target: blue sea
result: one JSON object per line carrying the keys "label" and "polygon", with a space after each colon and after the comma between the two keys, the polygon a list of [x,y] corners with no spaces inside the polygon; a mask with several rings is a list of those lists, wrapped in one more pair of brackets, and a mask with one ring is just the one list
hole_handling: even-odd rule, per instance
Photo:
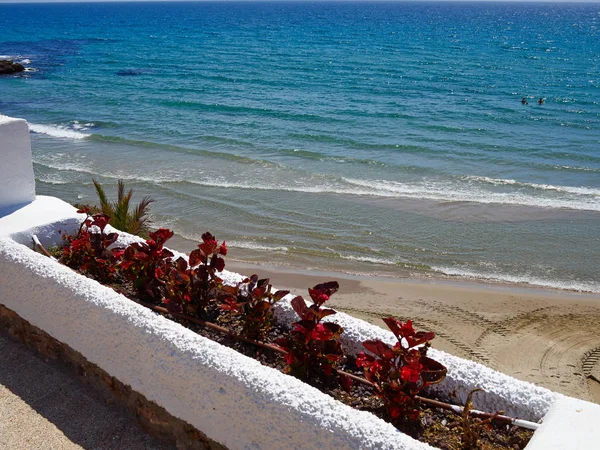
{"label": "blue sea", "polygon": [[164,2],[154,3],[0,4],[0,57],[22,61],[28,70],[21,75],[0,77],[0,113],[27,119],[30,123],[37,192],[75,202],[96,202],[91,178],[99,179],[111,193],[120,178],[137,194],[155,197],[151,215],[155,225],[169,227],[182,237],[196,241],[207,230],[229,243],[232,258],[275,265],[398,277],[431,277],[477,279],[600,293],[600,4],[400,2],[396,3],[308,3]]}

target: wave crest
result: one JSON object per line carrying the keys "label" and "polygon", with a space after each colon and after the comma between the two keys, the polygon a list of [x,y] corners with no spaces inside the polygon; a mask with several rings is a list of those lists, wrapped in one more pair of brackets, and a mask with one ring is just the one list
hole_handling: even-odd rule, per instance
{"label": "wave crest", "polygon": [[29,123],[29,127],[30,131],[34,133],[42,134],[58,138],[79,140],[87,138],[91,136],[91,134],[83,133],[83,132],[74,130],[68,127],[56,125],[46,125]]}

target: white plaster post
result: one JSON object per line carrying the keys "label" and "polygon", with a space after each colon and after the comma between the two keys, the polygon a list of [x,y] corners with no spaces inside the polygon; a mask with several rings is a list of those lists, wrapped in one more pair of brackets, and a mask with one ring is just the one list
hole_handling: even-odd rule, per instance
{"label": "white plaster post", "polygon": [[0,115],[0,217],[6,214],[7,208],[32,202],[35,198],[35,181],[32,162],[31,144],[28,123],[24,120]]}

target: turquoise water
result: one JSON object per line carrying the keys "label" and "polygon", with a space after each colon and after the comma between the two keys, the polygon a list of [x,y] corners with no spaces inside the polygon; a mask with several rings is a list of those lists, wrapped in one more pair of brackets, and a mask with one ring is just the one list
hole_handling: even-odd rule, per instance
{"label": "turquoise water", "polygon": [[24,61],[29,71],[20,76],[0,78],[0,113],[26,118],[31,124],[34,164],[38,194],[56,195],[69,201],[94,202],[92,176],[111,188],[120,177],[139,194],[151,194],[157,201],[152,209],[154,222],[195,241],[207,229],[228,242],[237,258],[306,267],[391,275],[456,276],[600,292],[600,4],[423,3],[224,3],[0,4],[0,55]]}

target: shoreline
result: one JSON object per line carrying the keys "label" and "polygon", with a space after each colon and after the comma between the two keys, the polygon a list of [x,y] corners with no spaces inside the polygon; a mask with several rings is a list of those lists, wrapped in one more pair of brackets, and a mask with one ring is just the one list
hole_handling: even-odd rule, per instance
{"label": "shoreline", "polygon": [[[600,299],[600,292],[589,290],[571,289],[524,282],[511,281],[495,278],[475,277],[447,274],[432,269],[428,271],[389,265],[389,271],[380,270],[368,270],[369,263],[346,260],[345,264],[326,269],[318,264],[310,265],[302,265],[302,260],[295,260],[291,256],[279,254],[276,261],[266,259],[267,252],[228,246],[227,267],[235,265],[241,268],[248,267],[248,271],[255,268],[276,273],[288,273],[312,275],[316,273],[323,274],[329,274],[334,277],[338,277],[361,280],[400,281],[428,284],[432,283],[451,286],[457,283],[462,286],[483,287],[493,290],[501,290],[520,291],[527,293],[538,290],[548,296],[567,297],[591,296]],[[198,241],[181,236],[176,232],[169,242],[170,247],[187,254],[197,246]],[[364,270],[356,270],[356,266],[364,267]]]}
{"label": "shoreline", "polygon": [[[600,321],[600,294],[584,293],[502,283],[489,283],[466,280],[404,277],[400,278],[375,277],[299,268],[291,266],[271,266],[267,263],[252,263],[239,261],[230,253],[226,261],[226,270],[248,275],[256,273],[262,278],[270,278],[273,286],[288,289],[294,294],[308,298],[307,288],[319,283],[336,279],[340,284],[340,290],[332,297],[330,305],[337,310],[385,328],[381,318],[391,315],[402,320],[412,320],[417,330],[435,331],[437,337],[431,342],[434,348],[481,363],[519,379],[530,382],[564,394],[600,404],[600,347],[600,337],[597,326]],[[175,236],[169,243],[173,249],[188,252],[196,246],[179,236]]]}

